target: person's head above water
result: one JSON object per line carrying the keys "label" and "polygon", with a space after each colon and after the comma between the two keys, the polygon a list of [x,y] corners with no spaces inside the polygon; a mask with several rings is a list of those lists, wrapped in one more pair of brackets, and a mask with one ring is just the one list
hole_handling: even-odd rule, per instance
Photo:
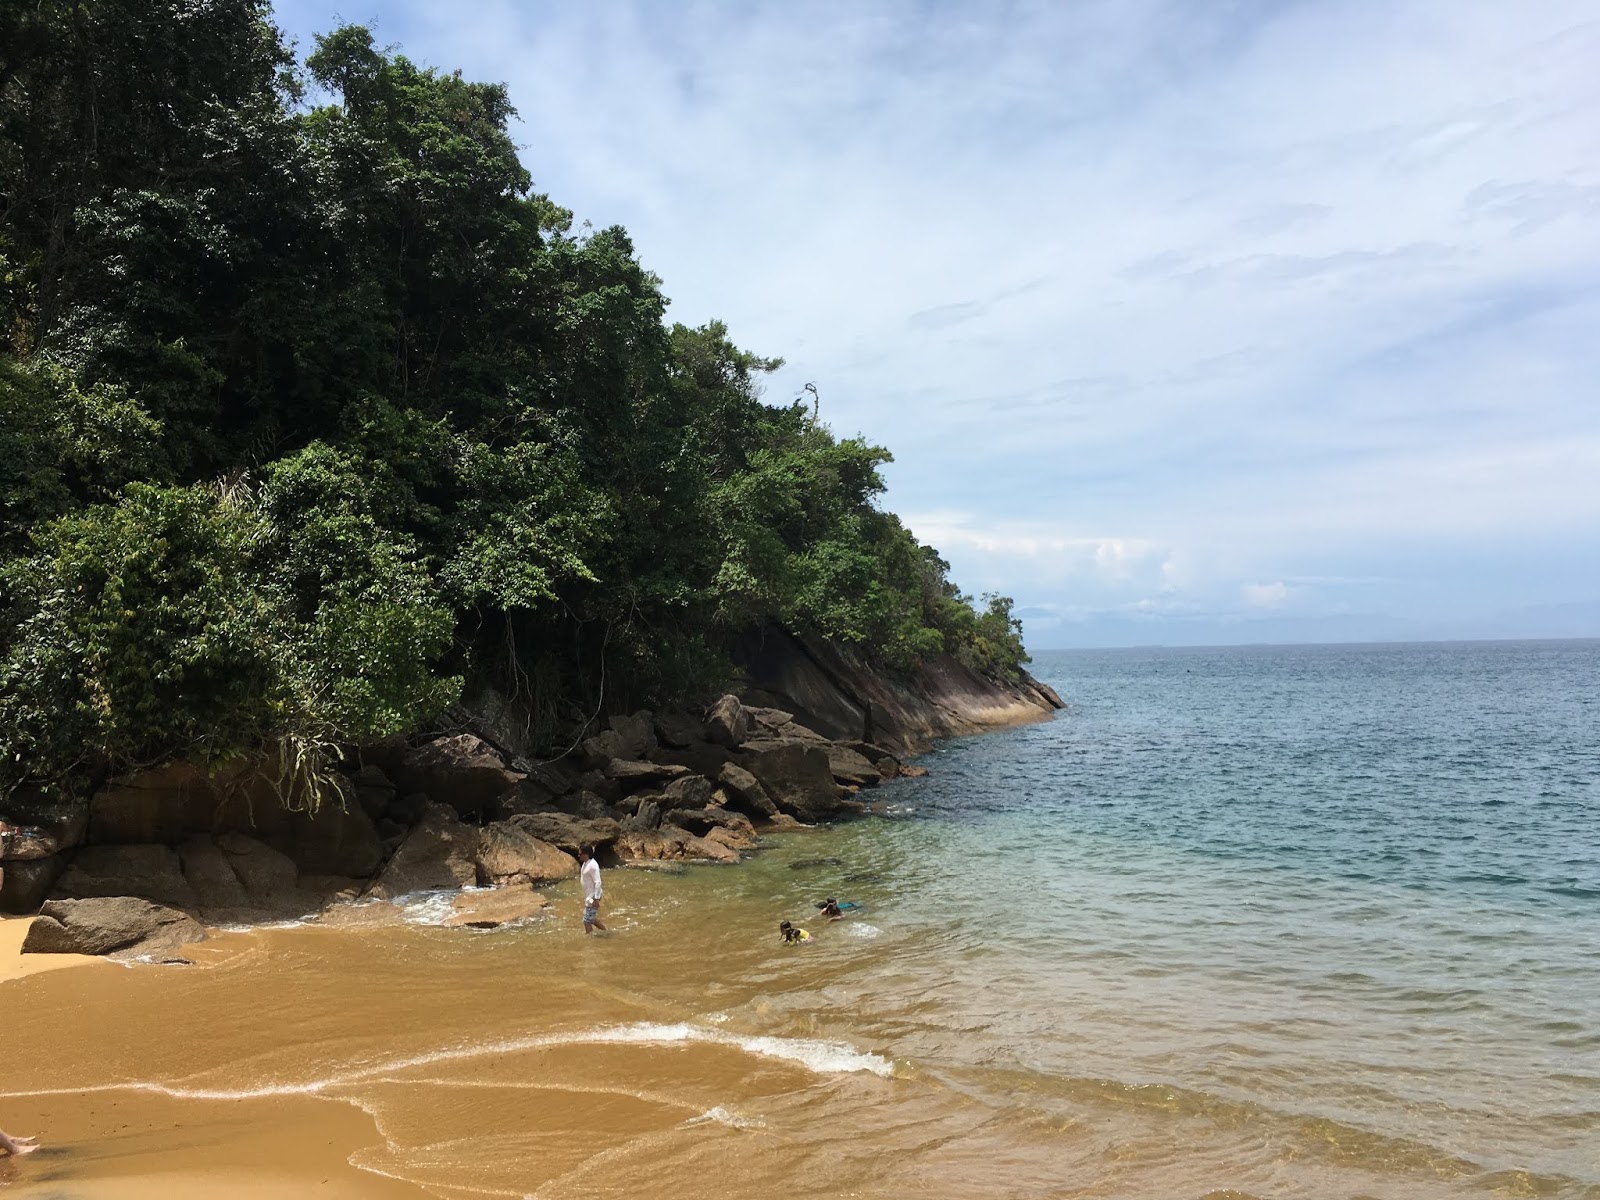
{"label": "person's head above water", "polygon": [[780,931],[786,932],[792,929],[792,923],[787,920],[782,920],[780,923]]}

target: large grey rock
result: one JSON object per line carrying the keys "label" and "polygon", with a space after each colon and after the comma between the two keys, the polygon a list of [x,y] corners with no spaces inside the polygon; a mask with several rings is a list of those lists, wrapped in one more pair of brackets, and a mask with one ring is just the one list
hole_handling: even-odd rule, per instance
{"label": "large grey rock", "polygon": [[298,888],[298,867],[288,856],[253,837],[236,831],[229,831],[217,835],[215,840],[243,889],[249,906],[271,910],[292,910],[302,907],[303,899]]}
{"label": "large grey rock", "polygon": [[198,907],[198,897],[183,875],[178,855],[169,845],[144,844],[140,845],[94,845],[82,847],[74,854],[67,868],[58,878],[53,895],[59,899],[74,899],[116,897],[136,897],[162,905],[184,908]]}
{"label": "large grey rock", "polygon": [[588,819],[562,813],[521,814],[509,819],[508,823],[519,827],[536,838],[574,855],[580,848],[587,846],[604,847],[615,843],[621,831],[619,823],[610,818]]}
{"label": "large grey rock", "polygon": [[780,810],[762,785],[751,772],[734,763],[726,763],[719,772],[717,779],[730,801],[753,815],[769,818],[779,815]]}
{"label": "large grey rock", "polygon": [[460,734],[434,740],[407,753],[401,761],[394,780],[401,794],[424,792],[435,802],[447,804],[464,817],[494,812],[496,800],[524,778],[521,774],[510,770],[495,750],[480,739],[470,734]]}
{"label": "large grey rock", "polygon": [[829,742],[823,747],[828,759],[831,774],[836,781],[861,786],[875,786],[882,781],[883,775],[879,768],[861,754],[844,744]]}
{"label": "large grey rock", "polygon": [[291,815],[286,851],[302,873],[318,875],[371,876],[383,861],[383,847],[373,822],[365,808],[352,800],[344,804],[334,801],[323,802],[313,814],[302,811]]}
{"label": "large grey rock", "polygon": [[653,716],[647,710],[625,716],[613,716],[610,720],[610,728],[621,740],[625,752],[613,756],[628,759],[642,759],[657,746]]}
{"label": "large grey rock", "polygon": [[517,824],[504,821],[490,824],[481,831],[475,857],[478,884],[483,886],[500,885],[517,882],[530,884],[574,878],[579,872],[579,864],[574,857],[548,842],[538,839]]}
{"label": "large grey rock", "polygon": [[707,712],[705,724],[708,741],[731,748],[739,747],[751,734],[751,724],[750,719],[739,699],[728,693],[714,703]]}
{"label": "large grey rock", "polygon": [[624,832],[635,831],[645,831],[658,828],[663,820],[659,797],[644,796],[639,798],[635,811],[621,820],[621,827]]}
{"label": "large grey rock", "polygon": [[207,935],[199,923],[183,912],[134,897],[107,897],[48,901],[29,929],[22,947],[22,953],[74,953],[128,957],[163,956],[180,946],[204,940]]}
{"label": "large grey rock", "polygon": [[713,786],[709,779],[699,775],[690,775],[672,781],[664,788],[661,804],[662,809],[685,808],[696,809],[703,808],[711,802]]}
{"label": "large grey rock", "polygon": [[827,751],[822,747],[793,741],[767,743],[757,748],[746,748],[742,755],[743,765],[760,783],[766,793],[781,811],[807,822],[825,821],[842,811],[840,788],[834,781]]}
{"label": "large grey rock", "polygon": [[478,873],[476,858],[480,835],[478,829],[462,824],[452,808],[433,803],[400,845],[368,892],[372,896],[388,899],[418,891],[462,888],[475,885]]}
{"label": "large grey rock", "polygon": [[901,760],[886,748],[869,742],[857,741],[842,744],[864,757],[876,767],[883,778],[893,778],[899,775],[901,767]]}
{"label": "large grey rock", "polygon": [[502,819],[521,813],[548,811],[555,807],[556,794],[530,775],[497,799],[497,812]]}
{"label": "large grey rock", "polygon": [[233,868],[229,858],[209,835],[193,835],[177,849],[184,877],[196,895],[198,906],[203,910],[234,910],[249,907],[250,898]]}
{"label": "large grey rock", "polygon": [[654,716],[654,728],[657,740],[661,745],[680,748],[686,747],[705,741],[705,728],[703,723],[679,709],[670,708],[657,711]]}
{"label": "large grey rock", "polygon": [[754,827],[748,817],[741,813],[733,812],[717,806],[710,806],[700,810],[672,810],[664,819],[698,837],[713,838],[734,849],[745,850],[754,849],[758,841]]}

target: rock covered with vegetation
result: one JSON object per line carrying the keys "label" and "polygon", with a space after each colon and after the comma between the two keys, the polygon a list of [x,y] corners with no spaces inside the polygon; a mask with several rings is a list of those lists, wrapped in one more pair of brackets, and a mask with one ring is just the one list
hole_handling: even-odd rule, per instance
{"label": "rock covered with vegetation", "polygon": [[776,627],[837,644],[891,672],[943,654],[988,677],[1014,674],[1024,657],[1008,599],[975,606],[946,578],[946,565],[877,504],[885,449],[831,433],[805,404],[764,403],[759,382],[778,362],[735,347],[720,323],[692,328],[666,320],[667,298],[621,228],[592,230],[534,187],[507,130],[514,111],[506,88],[420,67],[353,26],[334,30],[298,63],[258,0],[89,0],[0,7],[0,797],[23,783],[58,789],[172,760],[217,764],[244,753],[270,760],[288,789],[329,780],[347,747],[428,729],[477,688],[515,700],[530,744],[555,745],[597,715],[714,691],[730,674],[730,649],[753,628]]}

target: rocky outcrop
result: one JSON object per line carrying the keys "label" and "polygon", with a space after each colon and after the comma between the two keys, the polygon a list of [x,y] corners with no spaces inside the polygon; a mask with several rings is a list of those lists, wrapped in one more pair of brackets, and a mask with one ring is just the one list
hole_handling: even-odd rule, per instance
{"label": "rocky outcrop", "polygon": [[535,838],[548,843],[570,854],[576,854],[579,849],[590,846],[600,849],[613,846],[622,832],[619,821],[607,818],[593,819],[577,817],[563,813],[520,814],[508,819],[508,823],[520,828]]}
{"label": "rocky outcrop", "polygon": [[711,706],[706,715],[705,726],[707,739],[713,743],[730,748],[737,748],[751,735],[751,725],[748,713],[738,697],[731,695],[724,695]]}
{"label": "rocky outcrop", "polygon": [[134,958],[173,959],[176,948],[206,939],[204,927],[183,912],[142,899],[125,897],[50,900],[30,926],[22,947],[22,953],[72,953]]}
{"label": "rocky outcrop", "polygon": [[457,708],[452,715],[473,729],[412,745],[394,738],[354,752],[321,799],[284,789],[263,763],[239,762],[211,771],[182,762],[110,782],[88,797],[51,806],[15,795],[0,803],[0,908],[33,912],[44,899],[125,900],[221,921],[316,913],[327,903],[360,895],[389,899],[419,891],[478,889],[463,892],[461,924],[484,925],[520,918],[543,904],[532,885],[573,877],[579,847],[594,846],[605,862],[640,865],[735,861],[758,846],[758,830],[824,822],[867,810],[862,792],[895,777],[927,773],[902,759],[930,738],[1045,715],[1060,698],[1023,675],[1015,684],[996,683],[943,659],[902,680],[871,672],[846,650],[774,633],[742,655],[750,685],[743,697],[725,694],[699,711],[673,709],[617,715],[559,762],[529,762],[525,747],[485,740],[528,728],[512,702],[498,700],[493,721]]}
{"label": "rocky outcrop", "polygon": [[480,834],[475,856],[478,884],[488,886],[515,883],[533,884],[556,881],[576,877],[580,869],[576,858],[548,842],[535,837],[519,825],[509,820],[487,825]]}
{"label": "rocky outcrop", "polygon": [[834,781],[828,755],[823,747],[797,741],[769,741],[745,748],[741,755],[741,765],[752,775],[779,810],[807,823],[826,821],[843,811],[841,790]]}
{"label": "rocky outcrop", "polygon": [[453,808],[440,804],[431,804],[417,825],[411,830],[368,891],[369,896],[386,899],[421,891],[464,888],[476,885],[478,877],[477,853],[481,835],[477,828],[463,824]]}
{"label": "rocky outcrop", "polygon": [[510,770],[497,752],[479,738],[466,733],[436,739],[406,753],[397,766],[394,782],[402,794],[423,793],[436,802],[448,805],[464,818],[494,813],[496,800],[524,779],[524,774]]}
{"label": "rocky outcrop", "polygon": [[902,756],[925,751],[935,739],[1044,719],[1063,705],[1058,694],[1023,671],[1011,683],[986,677],[947,655],[936,656],[914,671],[899,676],[870,666],[849,648],[808,636],[797,636],[777,627],[749,635],[735,654],[748,682],[745,704],[770,706],[793,715],[804,726],[834,740],[870,742]]}

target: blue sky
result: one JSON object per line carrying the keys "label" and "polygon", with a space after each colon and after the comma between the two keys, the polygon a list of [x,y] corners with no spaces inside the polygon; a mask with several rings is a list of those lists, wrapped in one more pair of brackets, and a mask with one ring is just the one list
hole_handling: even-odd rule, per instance
{"label": "blue sky", "polygon": [[784,401],[815,381],[826,421],[892,448],[887,504],[950,559],[964,588],[1014,596],[1032,647],[1464,636],[1600,636],[1600,70],[1600,9],[1593,0],[1105,1],[1073,3],[431,3],[370,0],[358,10],[284,1],[277,19],[301,44],[344,19],[368,23],[418,61],[510,85],[525,162],[541,189],[595,225],[624,224],[686,323],[724,318],[740,345],[788,360],[767,395]]}

